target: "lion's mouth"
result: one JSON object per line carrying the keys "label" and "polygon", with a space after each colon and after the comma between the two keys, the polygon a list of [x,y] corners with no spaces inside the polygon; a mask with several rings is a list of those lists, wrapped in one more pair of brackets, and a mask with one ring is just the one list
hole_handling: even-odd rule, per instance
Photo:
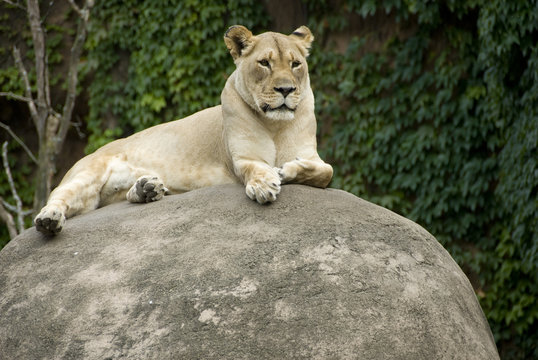
{"label": "lion's mouth", "polygon": [[289,111],[293,112],[296,110],[289,107],[285,104],[285,103],[275,108],[273,108],[268,104],[264,104],[261,108],[264,113],[266,113],[269,111]]}

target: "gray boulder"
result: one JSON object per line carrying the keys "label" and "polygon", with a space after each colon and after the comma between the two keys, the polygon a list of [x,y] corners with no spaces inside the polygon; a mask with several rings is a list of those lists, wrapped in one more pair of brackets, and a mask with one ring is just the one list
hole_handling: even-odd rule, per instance
{"label": "gray boulder", "polygon": [[0,359],[442,359],[498,359],[498,353],[488,325],[468,279],[441,245],[420,226],[392,212],[340,190],[324,190],[298,185],[285,185],[276,203],[262,206],[248,199],[239,184],[201,189],[148,204],[117,203],[68,220],[62,234],[48,239],[31,228],[9,243],[0,253]]}

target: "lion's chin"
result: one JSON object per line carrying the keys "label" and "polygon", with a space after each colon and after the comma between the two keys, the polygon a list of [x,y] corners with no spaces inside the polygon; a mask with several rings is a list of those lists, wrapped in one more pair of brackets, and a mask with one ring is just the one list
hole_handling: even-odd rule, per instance
{"label": "lion's chin", "polygon": [[264,113],[266,117],[272,120],[276,120],[285,121],[293,120],[295,115],[294,111],[287,108],[277,108],[279,109],[269,110]]}
{"label": "lion's chin", "polygon": [[294,118],[294,109],[289,108],[289,107],[284,104],[276,108],[272,108],[267,104],[265,104],[261,109],[267,118],[268,118],[272,120],[293,120]]}

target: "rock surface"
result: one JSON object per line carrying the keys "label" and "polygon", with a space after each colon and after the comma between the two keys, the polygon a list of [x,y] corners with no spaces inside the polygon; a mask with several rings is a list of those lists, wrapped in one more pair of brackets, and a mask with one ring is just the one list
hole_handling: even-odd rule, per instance
{"label": "rock surface", "polygon": [[0,253],[0,359],[425,359],[497,359],[498,355],[489,327],[467,278],[445,250],[430,234],[413,222],[343,191],[318,189],[295,185],[284,186],[277,202],[263,207],[249,200],[240,185],[207,188],[169,197],[155,203],[141,204],[117,203],[68,220],[63,232],[55,238],[46,238],[31,228],[9,243]]}

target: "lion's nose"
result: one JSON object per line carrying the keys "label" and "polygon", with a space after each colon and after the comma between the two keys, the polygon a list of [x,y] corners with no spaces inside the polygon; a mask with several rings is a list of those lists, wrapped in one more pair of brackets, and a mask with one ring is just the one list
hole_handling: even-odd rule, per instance
{"label": "lion's nose", "polygon": [[284,98],[288,96],[291,92],[295,91],[297,89],[294,87],[276,87],[273,89],[277,92],[280,92],[283,96]]}

